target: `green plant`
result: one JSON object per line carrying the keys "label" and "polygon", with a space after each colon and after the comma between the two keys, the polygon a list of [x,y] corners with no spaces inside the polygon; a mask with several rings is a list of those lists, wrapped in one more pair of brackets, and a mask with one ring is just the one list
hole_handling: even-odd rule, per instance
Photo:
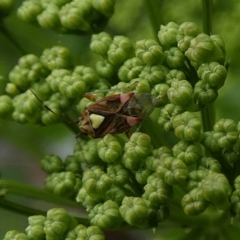
{"label": "green plant", "polygon": [[[10,43],[22,53],[14,67],[1,69],[6,75],[2,84],[2,94],[0,98],[0,115],[6,125],[13,121],[21,124],[49,126],[48,135],[57,135],[49,129],[62,122],[77,135],[80,129],[72,121],[78,119],[86,107],[93,103],[92,94],[97,100],[119,93],[132,91],[136,94],[151,94],[153,102],[139,102],[131,108],[131,116],[140,109],[141,115],[144,119],[139,130],[133,133],[129,138],[123,134],[112,135],[108,134],[115,125],[102,129],[107,131],[103,137],[95,139],[80,134],[80,138],[63,159],[55,154],[43,154],[44,150],[38,150],[42,158],[40,162],[41,167],[48,175],[45,180],[45,189],[3,178],[0,181],[1,196],[0,207],[30,216],[25,230],[9,230],[3,239],[105,239],[104,231],[128,229],[157,229],[168,224],[172,230],[163,234],[169,239],[213,238],[224,239],[234,239],[239,230],[236,224],[239,211],[239,126],[236,109],[235,115],[229,111],[218,111],[217,119],[214,114],[215,109],[226,106],[223,101],[215,105],[218,95],[224,94],[224,88],[230,88],[225,82],[231,69],[235,79],[238,67],[236,61],[232,61],[229,69],[229,58],[234,55],[234,47],[226,49],[223,39],[227,33],[220,30],[229,11],[235,12],[228,21],[237,21],[240,4],[236,2],[226,4],[220,1],[213,5],[212,1],[202,0],[202,6],[198,3],[170,1],[121,2],[97,0],[56,0],[52,1],[40,0],[26,0],[13,7],[13,1],[7,0],[0,4],[1,30]],[[16,12],[19,19],[35,26],[35,31],[45,30],[54,44],[42,43],[41,50],[33,49],[20,41],[10,33],[7,22],[12,10]],[[33,207],[11,200],[12,195],[31,198],[54,204],[54,207]],[[53,39],[63,38],[63,35],[75,37],[80,44],[68,39],[69,48]],[[86,213],[73,216],[60,206],[84,209]],[[76,52],[80,49],[83,56],[70,51],[71,43]],[[135,23],[139,23],[135,29],[131,26],[130,19]],[[161,236],[161,232],[155,235],[151,234],[148,239]],[[151,115],[147,114],[154,104],[155,109]],[[150,20],[148,27],[144,28],[146,19]],[[127,9],[125,14],[121,14],[121,8]],[[213,33],[212,26],[216,26],[217,31]],[[62,144],[54,139],[60,149]],[[29,142],[27,149],[34,149]],[[188,15],[181,7],[187,7]],[[197,14],[201,6],[202,16]],[[29,39],[34,39],[34,34],[30,34]],[[233,46],[238,44],[228,39]],[[91,97],[85,94],[92,91]],[[19,141],[17,137],[13,137],[14,141]],[[231,226],[231,218],[235,222]],[[237,88],[237,82],[232,85]],[[140,14],[143,9],[148,10]],[[153,32],[149,31],[151,25]]]}

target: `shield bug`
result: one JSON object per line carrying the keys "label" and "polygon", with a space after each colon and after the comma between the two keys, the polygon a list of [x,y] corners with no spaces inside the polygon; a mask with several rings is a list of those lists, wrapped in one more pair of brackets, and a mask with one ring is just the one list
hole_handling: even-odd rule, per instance
{"label": "shield bug", "polygon": [[[79,137],[82,135],[88,135],[94,138],[99,138],[103,137],[107,134],[117,134],[125,132],[130,136],[130,129],[135,126],[142,122],[147,116],[149,116],[154,109],[157,102],[155,97],[148,93],[141,93],[127,92],[129,93],[115,94],[111,95],[103,98],[87,106],[84,110],[81,116],[77,121],[72,123],[78,123],[80,129],[80,133],[75,137]],[[90,93],[86,93],[84,96],[92,101],[95,99],[94,95]],[[39,101],[42,102],[34,92],[34,91],[30,89]],[[54,113],[50,108],[43,104],[45,108]],[[70,122],[64,121],[68,123]]]}
{"label": "shield bug", "polygon": [[[117,134],[125,132],[128,133],[130,129],[134,126],[138,124],[154,110],[156,104],[156,100],[151,94],[145,93],[138,93],[130,92],[127,93],[111,95],[100,100],[86,107],[78,122],[80,130],[79,136],[82,134],[91,136],[94,138],[99,138],[104,136],[107,134]],[[86,93],[85,97],[92,99],[91,95],[87,94]]]}

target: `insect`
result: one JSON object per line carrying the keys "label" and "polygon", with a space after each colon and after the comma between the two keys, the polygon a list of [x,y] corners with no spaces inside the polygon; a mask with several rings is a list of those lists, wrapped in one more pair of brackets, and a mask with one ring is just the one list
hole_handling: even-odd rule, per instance
{"label": "insect", "polygon": [[[156,100],[151,94],[145,93],[138,93],[130,92],[127,93],[111,95],[100,100],[86,107],[83,113],[78,121],[80,132],[77,136],[78,137],[82,134],[91,136],[94,138],[99,138],[104,136],[107,134],[117,134],[125,132],[129,135],[129,130],[134,126],[138,124],[154,110],[156,104]],[[91,99],[91,95],[87,94],[84,96]]]}
{"label": "insect", "polygon": [[[105,97],[91,104],[85,108],[80,118],[74,123],[78,123],[80,129],[80,133],[75,137],[79,137],[82,135],[88,135],[94,138],[99,138],[103,137],[107,134],[117,134],[125,132],[130,136],[130,130],[132,127],[137,125],[141,122],[148,116],[149,116],[154,109],[157,102],[155,97],[148,93],[141,93],[127,92],[129,93],[116,94]],[[86,93],[85,97],[91,100],[94,100],[94,95],[90,93]],[[30,89],[39,101],[42,102],[32,89]],[[44,105],[45,108],[55,114],[50,108]]]}

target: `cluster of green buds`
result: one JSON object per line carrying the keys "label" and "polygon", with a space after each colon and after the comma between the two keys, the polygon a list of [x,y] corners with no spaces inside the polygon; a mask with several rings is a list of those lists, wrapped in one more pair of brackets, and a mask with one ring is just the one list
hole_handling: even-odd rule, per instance
{"label": "cluster of green buds", "polygon": [[[6,95],[0,96],[0,116],[12,119],[19,122],[27,122],[45,124],[53,123],[59,120],[59,115],[64,111],[64,117],[79,116],[92,101],[83,97],[86,92],[96,89],[96,99],[124,90],[150,94],[156,99],[155,104],[156,109],[151,120],[157,127],[148,134],[136,132],[128,139],[122,135],[113,136],[109,134],[100,139],[82,139],[77,142],[72,155],[63,160],[56,156],[48,155],[41,161],[41,166],[49,175],[45,182],[46,191],[75,200],[85,208],[88,214],[90,224],[97,228],[76,226],[79,232],[93,231],[101,235],[101,230],[110,229],[120,229],[128,226],[140,228],[155,227],[167,218],[171,209],[168,203],[181,205],[186,215],[197,215],[204,212],[211,205],[221,210],[232,210],[236,214],[240,213],[239,208],[240,195],[238,185],[238,173],[233,171],[239,160],[239,126],[229,119],[223,119],[215,123],[213,131],[204,132],[199,116],[199,112],[215,101],[227,75],[224,43],[220,36],[203,34],[195,23],[187,22],[180,25],[171,22],[159,29],[157,40],[145,39],[138,41],[134,47],[129,38],[122,36],[111,37],[106,31],[93,35],[89,49],[101,57],[94,68],[81,65],[74,67],[71,63],[69,51],[60,45],[44,51],[41,56],[27,55],[22,57],[9,75],[9,82],[6,86]],[[162,130],[175,133],[174,145],[167,147],[157,141],[161,138]],[[38,20],[43,7],[41,5],[38,12],[27,20]],[[62,1],[64,5],[60,11],[78,1]],[[24,6],[33,1],[25,1],[18,13],[23,15]],[[44,109],[39,99],[49,108],[56,114]],[[182,189],[181,194],[174,193],[178,188]],[[72,239],[77,239],[77,235],[73,233]],[[99,91],[111,88],[109,92]]]}
{"label": "cluster of green buds", "polygon": [[18,9],[17,14],[20,19],[27,22],[32,24],[36,24],[43,28],[51,29],[63,33],[74,33],[78,34],[85,33],[89,33],[101,30],[105,25],[114,12],[115,0],[106,1],[98,0],[83,0],[85,1],[77,0],[55,0],[51,1],[41,0],[25,0],[22,4]]}
{"label": "cluster of green buds", "polygon": [[38,215],[32,216],[28,218],[28,225],[26,229],[24,234],[16,230],[13,230],[6,233],[3,240],[12,240],[19,239],[24,240],[37,239],[35,240],[46,239],[59,240],[63,239],[67,240],[84,239],[93,239],[104,240],[104,235],[102,231],[96,226],[92,226],[86,227],[84,225],[78,224],[77,220],[69,214],[67,213],[65,209],[61,208],[54,208],[47,212],[46,216]]}

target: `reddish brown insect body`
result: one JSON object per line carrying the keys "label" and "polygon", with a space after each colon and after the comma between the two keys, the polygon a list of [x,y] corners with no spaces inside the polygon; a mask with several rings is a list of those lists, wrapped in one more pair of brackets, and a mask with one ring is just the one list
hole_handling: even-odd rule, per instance
{"label": "reddish brown insect body", "polygon": [[[153,110],[155,105],[153,99],[151,95],[146,93],[137,94],[130,92],[131,93],[118,94],[109,96],[102,99],[86,107],[82,115],[79,119],[79,127],[82,134],[89,135],[95,138],[99,138],[104,136],[107,134],[117,134],[129,131],[131,127],[135,126],[143,120],[145,116],[150,114]],[[147,102],[147,109],[144,107]]]}

